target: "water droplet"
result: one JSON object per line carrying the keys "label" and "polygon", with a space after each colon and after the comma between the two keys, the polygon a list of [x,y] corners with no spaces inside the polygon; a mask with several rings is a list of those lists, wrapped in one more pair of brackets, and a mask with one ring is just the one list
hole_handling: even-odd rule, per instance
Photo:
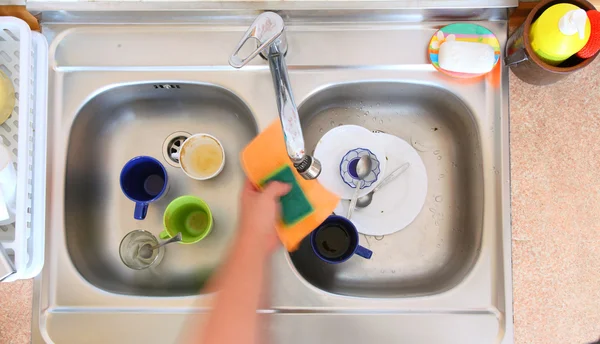
{"label": "water droplet", "polygon": [[417,150],[421,152],[425,152],[430,150],[430,148],[424,143],[417,140],[411,140],[411,143],[413,147]]}
{"label": "water droplet", "polygon": [[370,111],[366,111],[365,114],[365,115],[369,115],[370,113]]}
{"label": "water droplet", "polygon": [[440,154],[440,150],[436,150],[432,153],[435,155],[439,155]]}
{"label": "water droplet", "polygon": [[322,128],[320,128],[319,131],[321,133],[323,133],[324,129]]}
{"label": "water droplet", "polygon": [[436,212],[435,208],[429,208],[430,212],[435,213],[436,213]]}
{"label": "water droplet", "polygon": [[376,103],[376,106],[380,106],[380,103]]}
{"label": "water droplet", "polygon": [[437,160],[441,160],[442,158],[442,156],[438,156],[437,159]]}
{"label": "water droplet", "polygon": [[378,119],[375,117],[373,117],[372,120],[375,121]]}
{"label": "water droplet", "polygon": [[390,271],[393,273],[395,273],[395,270]]}
{"label": "water droplet", "polygon": [[330,124],[332,127],[336,124],[335,123],[334,121],[331,121]]}
{"label": "water droplet", "polygon": [[380,120],[379,123],[382,124],[385,122],[382,120]]}
{"label": "water droplet", "polygon": [[455,169],[457,167],[457,163],[453,161],[452,164],[452,165]]}
{"label": "water droplet", "polygon": [[444,174],[440,174],[439,177],[439,178],[443,178],[446,176]]}
{"label": "water droplet", "polygon": [[435,197],[435,201],[437,202],[441,202],[443,201],[443,197],[440,195],[439,195]]}

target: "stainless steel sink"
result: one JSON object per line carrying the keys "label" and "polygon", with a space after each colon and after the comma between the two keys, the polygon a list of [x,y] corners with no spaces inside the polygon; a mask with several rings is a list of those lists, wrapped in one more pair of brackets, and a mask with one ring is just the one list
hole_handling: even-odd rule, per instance
{"label": "stainless steel sink", "polygon": [[299,273],[310,283],[328,292],[352,296],[371,297],[404,297],[437,293],[450,289],[464,278],[476,261],[481,242],[483,211],[483,174],[481,148],[475,117],[463,101],[445,89],[433,85],[405,82],[368,82],[341,83],[322,90],[305,100],[299,110],[308,151],[312,151],[322,136],[334,125],[353,124],[395,135],[412,144],[421,153],[429,178],[428,199],[438,200],[424,209],[413,223],[401,232],[383,237],[364,237],[362,243],[375,253],[371,260],[356,258],[344,264],[327,264],[315,256],[308,240],[304,241],[298,251],[292,253],[291,259]]}
{"label": "stainless steel sink", "polygon": [[[219,86],[193,83],[162,84],[150,83],[138,83],[111,87],[96,94],[84,104],[75,116],[70,130],[65,173],[65,232],[68,251],[75,267],[88,282],[105,291],[123,294],[170,296],[197,294],[227,252],[228,246],[235,233],[238,204],[238,194],[244,179],[238,156],[240,151],[257,133],[257,126],[249,109],[237,96]],[[158,235],[162,228],[162,216],[167,205],[175,198],[187,194],[198,195],[212,207],[215,222],[214,233],[196,245],[179,245],[176,250],[169,247],[163,260],[157,267],[139,271],[129,269],[120,260],[118,248],[123,236],[135,229],[145,229]],[[123,195],[118,182],[121,169],[128,160],[137,155],[152,155],[164,164],[170,179],[170,187],[167,195],[151,205],[147,218],[141,222],[133,218],[133,203]],[[181,169],[173,166],[170,150],[180,143],[184,133],[209,133],[219,138],[225,148],[226,166],[219,176],[208,181],[197,181],[187,177]]]}
{"label": "stainless steel sink", "polygon": [[[213,269],[222,261],[235,235],[238,193],[243,177],[237,155],[246,143],[279,118],[268,63],[258,58],[238,71],[228,65],[228,58],[239,39],[266,3],[199,3],[179,12],[162,3],[119,4],[117,12],[86,12],[75,7],[93,8],[101,3],[64,5],[54,11],[51,4],[40,3],[43,30],[50,43],[46,259],[43,271],[35,283],[33,343],[175,343],[192,313],[202,319],[211,308],[213,293],[198,294]],[[433,2],[289,2],[268,3],[283,17],[287,27],[289,81],[297,104],[309,152],[332,125],[355,124],[396,135],[414,146],[427,166],[428,194],[422,212],[408,228],[384,237],[361,237],[361,243],[375,251],[372,260],[353,259],[334,267],[315,260],[306,246],[291,254],[280,249],[271,259],[270,303],[257,311],[267,319],[265,330],[273,343],[453,343],[513,343],[512,314],[508,101],[508,70],[503,66],[486,78],[465,81],[448,78],[430,66],[426,53],[429,39],[440,27],[455,21],[469,21],[490,28],[504,47],[507,36],[507,0],[492,0],[483,10],[479,1],[457,0],[461,8],[432,9]],[[162,229],[162,213],[170,200],[183,194],[194,194],[206,199],[215,212],[216,226],[210,236],[196,245],[167,245],[164,261],[155,269],[136,273],[119,264],[118,245],[125,233],[141,227],[157,235]],[[174,183],[165,199],[151,205],[146,220],[133,220],[133,204],[121,194],[117,176],[124,163],[135,155],[150,155],[162,161]],[[208,132],[222,140],[227,153],[225,171],[212,181],[191,181],[166,158],[170,141],[182,133]],[[429,8],[413,8],[418,3]]]}

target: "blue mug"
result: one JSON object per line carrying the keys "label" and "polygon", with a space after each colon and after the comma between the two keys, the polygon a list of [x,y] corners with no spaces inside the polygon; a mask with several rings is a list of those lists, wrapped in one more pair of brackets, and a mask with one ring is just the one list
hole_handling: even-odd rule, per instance
{"label": "blue mug", "polygon": [[135,202],[134,218],[138,220],[143,220],[146,216],[149,204],[161,198],[167,192],[168,186],[168,177],[165,167],[155,158],[148,156],[139,156],[133,158],[126,163],[121,171],[120,180],[121,189],[126,196],[131,200]]}
{"label": "blue mug", "polygon": [[359,237],[357,229],[349,220],[344,217],[335,215],[331,215],[311,233],[310,238],[311,247],[316,256],[327,263],[334,264],[345,262],[355,254],[364,258],[370,259],[372,255],[372,251],[364,247],[359,245]]}

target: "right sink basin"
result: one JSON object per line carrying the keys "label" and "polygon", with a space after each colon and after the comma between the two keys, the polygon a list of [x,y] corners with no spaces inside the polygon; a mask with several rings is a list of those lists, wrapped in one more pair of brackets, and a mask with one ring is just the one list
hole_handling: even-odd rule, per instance
{"label": "right sink basin", "polygon": [[481,241],[483,225],[483,175],[481,146],[475,117],[462,100],[443,88],[426,84],[398,82],[357,82],[334,85],[317,92],[304,101],[299,110],[308,152],[312,152],[320,139],[327,131],[338,125],[353,124],[395,135],[410,143],[419,153],[426,167],[428,178],[428,193],[425,205],[415,220],[405,229],[390,235],[378,237],[360,235],[361,244],[375,252],[369,261],[356,256],[341,264],[328,264],[316,257],[307,238],[302,243],[299,249],[290,255],[293,264],[300,275],[313,286],[331,293],[350,296],[373,298],[392,298],[436,294],[452,288],[466,276],[477,259]]}

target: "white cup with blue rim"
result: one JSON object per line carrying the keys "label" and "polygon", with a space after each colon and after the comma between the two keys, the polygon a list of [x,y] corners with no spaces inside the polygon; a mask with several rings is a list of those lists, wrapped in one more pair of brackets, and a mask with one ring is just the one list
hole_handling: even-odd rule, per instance
{"label": "white cup with blue rim", "polygon": [[364,148],[357,148],[349,151],[345,154],[340,163],[340,175],[344,183],[352,188],[356,188],[357,182],[359,181],[356,169],[358,162],[362,156],[368,156],[371,160],[371,171],[359,184],[361,189],[367,188],[376,183],[381,172],[380,163],[376,155],[371,150]]}

